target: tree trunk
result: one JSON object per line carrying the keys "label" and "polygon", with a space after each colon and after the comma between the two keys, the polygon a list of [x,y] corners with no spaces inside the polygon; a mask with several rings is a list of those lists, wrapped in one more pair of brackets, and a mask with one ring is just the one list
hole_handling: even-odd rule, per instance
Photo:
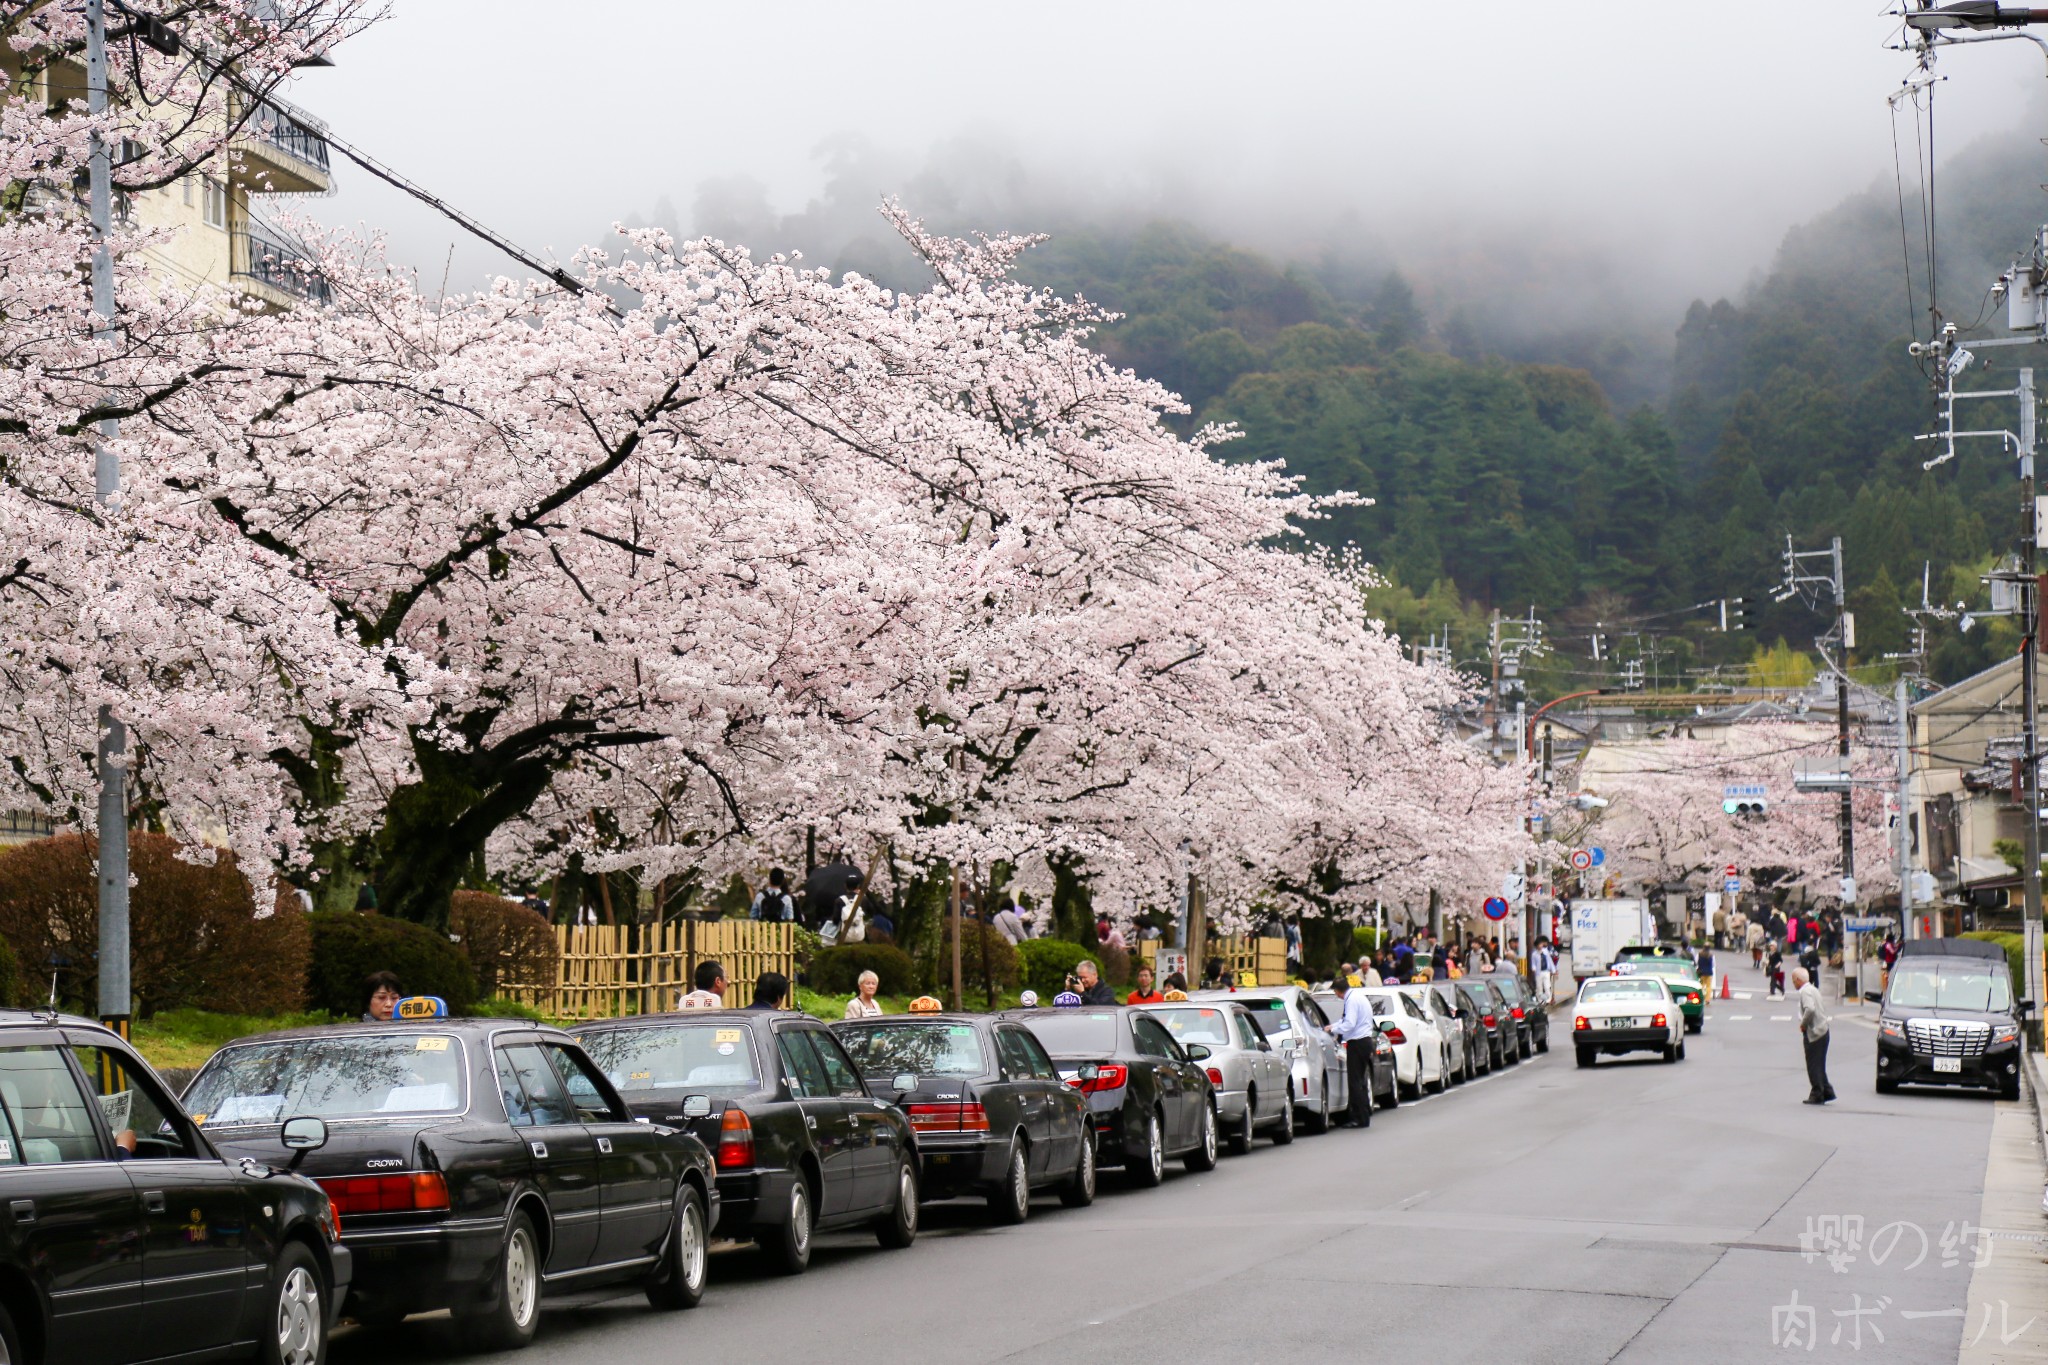
{"label": "tree trunk", "polygon": [[1066,941],[1087,945],[1094,942],[1092,896],[1080,860],[1061,857],[1049,861],[1055,878],[1052,905],[1054,936]]}
{"label": "tree trunk", "polygon": [[414,745],[420,780],[395,789],[386,807],[385,820],[375,839],[375,882],[381,912],[446,932],[451,897],[498,826],[527,809],[545,790],[552,776],[552,765],[540,759],[499,762],[488,751],[451,753],[420,742]]}

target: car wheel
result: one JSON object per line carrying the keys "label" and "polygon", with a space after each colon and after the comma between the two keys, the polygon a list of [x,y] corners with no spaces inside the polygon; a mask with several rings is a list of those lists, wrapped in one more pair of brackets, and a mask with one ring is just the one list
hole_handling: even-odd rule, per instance
{"label": "car wheel", "polygon": [[1029,1187],[1027,1151],[1022,1141],[1013,1139],[1003,1181],[986,1196],[990,1211],[996,1222],[1008,1225],[1021,1224],[1027,1220],[1029,1212]]}
{"label": "car wheel", "polygon": [[1213,1170],[1217,1164],[1218,1142],[1218,1124],[1214,1106],[1205,1103],[1201,1109],[1201,1129],[1197,1144],[1183,1159],[1186,1169],[1196,1174]]}
{"label": "car wheel", "polygon": [[916,1239],[919,1228],[920,1195],[917,1167],[913,1159],[906,1156],[900,1160],[895,1204],[889,1212],[874,1224],[878,1242],[886,1248],[899,1249],[909,1247]]}
{"label": "car wheel", "polygon": [[1998,1091],[1999,1098],[2008,1101],[2017,1101],[2020,1097],[2020,1084],[2016,1075],[2002,1081]]}
{"label": "car wheel", "polygon": [[1581,1068],[1590,1068],[1594,1066],[1596,1061],[1596,1052],[1590,1048],[1580,1047],[1575,1049],[1577,1065]]}
{"label": "car wheel", "polygon": [[522,1210],[514,1213],[509,1220],[493,1289],[493,1303],[464,1315],[458,1324],[459,1334],[482,1349],[517,1349],[530,1343],[538,1326],[542,1268],[539,1244],[530,1216]]}
{"label": "car wheel", "polygon": [[1662,1061],[1667,1064],[1675,1063],[1678,1058],[1678,1045],[1672,1044],[1666,1044],[1662,1050]]}
{"label": "car wheel", "polygon": [[1316,1109],[1311,1113],[1306,1121],[1309,1133],[1320,1135],[1328,1132],[1331,1125],[1330,1105],[1326,1080],[1319,1096]]}
{"label": "car wheel", "polygon": [[1061,1189],[1060,1196],[1063,1205],[1070,1208],[1085,1207],[1093,1203],[1096,1192],[1096,1162],[1095,1143],[1092,1137],[1084,1134],[1081,1144],[1081,1152],[1072,1177]]}
{"label": "car wheel", "polygon": [[1422,1084],[1420,1078],[1420,1063],[1418,1059],[1417,1069],[1419,1078],[1413,1083],[1402,1083],[1397,1078],[1396,1089],[1401,1099],[1412,1101],[1418,1098],[1422,1092]]}
{"label": "car wheel", "polygon": [[1135,1161],[1126,1161],[1126,1172],[1132,1183],[1145,1188],[1156,1187],[1163,1180],[1164,1162],[1163,1118],[1155,1109],[1147,1115],[1141,1149]]}
{"label": "car wheel", "polygon": [[19,1335],[10,1315],[4,1307],[0,1307],[0,1365],[16,1365],[27,1360],[19,1344]]}
{"label": "car wheel", "polygon": [[1676,1060],[1681,1061],[1685,1060],[1686,1056],[1686,1043],[1682,1037],[1676,1045]]}
{"label": "car wheel", "polygon": [[814,1214],[812,1193],[807,1180],[800,1172],[793,1181],[785,1220],[772,1239],[763,1242],[762,1247],[776,1272],[785,1275],[797,1275],[806,1271],[811,1255]]}
{"label": "car wheel", "polygon": [[1535,1049],[1538,1054],[1545,1054],[1549,1051],[1547,1031],[1537,1039]]}
{"label": "car wheel", "polygon": [[[260,1344],[259,1359],[266,1365],[321,1365],[325,1355],[327,1323],[324,1289],[319,1267],[311,1251],[299,1241],[284,1242],[272,1268],[271,1311]],[[26,1359],[16,1347],[9,1322],[0,1334],[0,1347],[9,1362]]]}
{"label": "car wheel", "polygon": [[1255,1135],[1255,1117],[1254,1108],[1256,1097],[1254,1092],[1248,1090],[1241,1118],[1227,1140],[1232,1155],[1243,1155],[1251,1149]]}
{"label": "car wheel", "polygon": [[1275,1127],[1272,1133],[1272,1142],[1276,1145],[1288,1145],[1294,1141],[1296,1129],[1295,1107],[1290,1094],[1282,1107],[1280,1121]]}
{"label": "car wheel", "polygon": [[1390,1069],[1390,1080],[1385,1095],[1385,1099],[1382,1107],[1389,1108],[1399,1107],[1402,1097],[1403,1089],[1398,1076],[1398,1067]]}
{"label": "car wheel", "polygon": [[1703,1025],[1703,1021],[1699,1019],[1689,1018],[1685,1020],[1684,1027],[1685,1032],[1695,1034],[1700,1032]]}
{"label": "car wheel", "polygon": [[692,1185],[684,1184],[664,1254],[644,1293],[651,1307],[664,1310],[676,1310],[694,1307],[701,1301],[705,1285],[708,1260],[708,1241],[703,1199]]}

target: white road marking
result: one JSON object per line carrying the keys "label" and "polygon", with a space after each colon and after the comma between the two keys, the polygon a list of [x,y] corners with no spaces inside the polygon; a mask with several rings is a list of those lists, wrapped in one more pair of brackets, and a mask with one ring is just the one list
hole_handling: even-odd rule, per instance
{"label": "white road marking", "polygon": [[1789,1015],[1774,1015],[1770,1017],[1772,1022],[1788,1022],[1792,1020],[1793,1016]]}
{"label": "white road marking", "polygon": [[1731,996],[1732,999],[1748,1000],[1754,998],[1754,993],[1747,991],[1732,991]]}
{"label": "white road marking", "polygon": [[1731,1015],[1727,1016],[1729,1022],[1746,1022],[1752,1020],[1754,1016],[1746,1014],[1742,1015]]}

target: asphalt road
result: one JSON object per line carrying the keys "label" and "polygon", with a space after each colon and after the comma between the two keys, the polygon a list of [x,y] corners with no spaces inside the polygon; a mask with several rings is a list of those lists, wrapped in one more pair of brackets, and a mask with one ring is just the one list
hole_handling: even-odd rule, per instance
{"label": "asphalt road", "polygon": [[[1071,1212],[1044,1198],[1022,1228],[992,1229],[975,1202],[927,1206],[922,1237],[907,1251],[881,1251],[868,1235],[821,1237],[810,1272],[796,1281],[770,1276],[745,1249],[716,1255],[705,1303],[687,1314],[655,1314],[634,1297],[549,1310],[525,1365],[759,1358],[844,1362],[1075,1360],[1301,1361],[1308,1352],[1454,1362],[1734,1362],[1809,1355],[1908,1362],[1953,1361],[1971,1337],[2020,1359],[2048,1358],[2048,1280],[2037,1212],[1981,1238],[1963,1227],[1985,1222],[1987,1160],[2022,1193],[2039,1185],[2041,1150],[2029,1133],[1993,1149],[1995,1120],[2021,1134],[2018,1116],[1992,1099],[1939,1092],[1875,1095],[1872,1011],[1838,1015],[1831,1067],[1840,1102],[1808,1107],[1795,1024],[1744,963],[1733,984],[1752,998],[1714,1002],[1683,1063],[1610,1059],[1579,1071],[1566,1041],[1546,1056],[1376,1118],[1370,1130],[1301,1138],[1290,1150],[1261,1144],[1204,1177],[1177,1171],[1157,1191],[1126,1190],[1109,1174],[1095,1207]],[[343,1329],[332,1354],[337,1363],[447,1360],[463,1355],[444,1316],[377,1333]],[[1972,1299],[1972,1276],[2007,1300],[2005,1312]],[[1568,1006],[1553,1014],[1553,1038],[1568,1038]]]}

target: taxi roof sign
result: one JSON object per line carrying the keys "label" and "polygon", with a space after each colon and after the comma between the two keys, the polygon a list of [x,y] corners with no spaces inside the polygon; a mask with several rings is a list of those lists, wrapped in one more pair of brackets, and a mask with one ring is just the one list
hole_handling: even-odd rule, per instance
{"label": "taxi roof sign", "polygon": [[394,1018],[407,1021],[449,1017],[449,1009],[445,999],[436,996],[421,995],[401,998],[394,1011]]}

